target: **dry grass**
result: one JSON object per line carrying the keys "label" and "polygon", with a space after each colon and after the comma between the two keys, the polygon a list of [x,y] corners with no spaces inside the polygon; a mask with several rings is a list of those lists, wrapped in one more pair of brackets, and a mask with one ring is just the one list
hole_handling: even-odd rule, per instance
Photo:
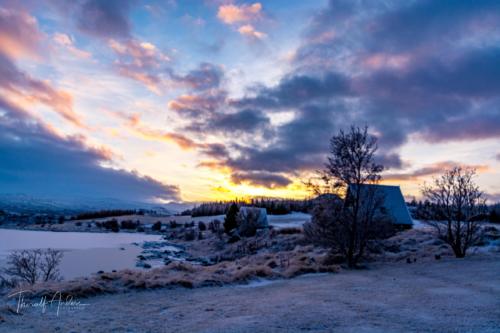
{"label": "dry grass", "polygon": [[133,270],[124,270],[116,272],[98,274],[87,278],[82,278],[69,281],[37,284],[32,287],[20,287],[29,295],[36,297],[47,295],[52,295],[56,292],[75,297],[88,297],[100,294],[124,292],[128,290],[182,287],[187,288],[195,288],[207,286],[219,286],[236,283],[244,283],[256,278],[274,279],[279,278],[290,278],[304,273],[327,272],[339,272],[339,266],[331,264],[326,264],[326,251],[316,250],[311,246],[297,246],[294,250],[272,253],[261,253],[244,257],[234,261],[227,261],[209,266],[204,266],[183,262],[174,262],[162,267],[147,271]]}

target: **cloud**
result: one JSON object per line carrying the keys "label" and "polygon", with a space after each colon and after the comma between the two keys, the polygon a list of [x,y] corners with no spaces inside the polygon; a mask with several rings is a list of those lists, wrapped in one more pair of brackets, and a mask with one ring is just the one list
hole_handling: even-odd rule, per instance
{"label": "cloud", "polygon": [[93,36],[109,38],[126,38],[131,36],[131,24],[128,16],[132,1],[130,0],[86,0],[84,1],[76,1],[73,6],[74,13],[76,17],[77,27],[82,31]]}
{"label": "cloud", "polygon": [[221,5],[218,10],[217,16],[223,23],[231,25],[243,22],[253,21],[261,17],[262,13],[262,4],[257,2],[251,5],[244,5],[238,6],[233,4]]}
{"label": "cloud", "polygon": [[108,45],[119,58],[114,63],[114,67],[120,75],[127,77],[140,82],[154,92],[159,94],[162,87],[165,83],[166,75],[170,70],[167,65],[171,60],[169,56],[159,50],[156,46],[151,43],[141,41],[131,38],[124,41],[119,41],[112,39],[108,40]]}
{"label": "cloud", "polygon": [[60,46],[65,48],[72,54],[76,57],[82,59],[87,59],[92,57],[91,53],[76,47],[73,40],[69,35],[62,33],[57,32],[53,35],[52,39]]}
{"label": "cloud", "polygon": [[268,36],[264,33],[256,30],[252,25],[248,24],[247,24],[238,28],[238,32],[243,35],[250,38],[257,39],[262,39]]}
{"label": "cloud", "polygon": [[27,106],[36,103],[40,103],[49,107],[74,125],[80,127],[84,126],[81,119],[73,109],[73,99],[70,93],[55,88],[47,81],[43,81],[35,78],[19,69],[15,63],[16,57],[22,57],[27,56],[36,58],[42,49],[41,43],[44,39],[44,35],[38,30],[38,26],[35,19],[25,12],[0,8],[0,90],[4,94],[12,101],[23,104]]}
{"label": "cloud", "polygon": [[233,173],[230,178],[233,183],[238,185],[243,183],[255,186],[261,186],[274,189],[274,188],[278,188],[285,187],[292,183],[290,179],[282,175],[278,174],[271,173],[265,172],[251,172],[243,173]]}
{"label": "cloud", "polygon": [[219,90],[212,90],[208,92],[182,95],[168,102],[167,107],[182,116],[187,117],[196,117],[202,114],[206,114],[211,113],[218,109],[222,105],[226,98],[226,92]]}
{"label": "cloud", "polygon": [[489,203],[492,204],[496,204],[500,203],[500,193],[484,193],[484,196]]}
{"label": "cloud", "polygon": [[221,67],[215,65],[210,63],[200,63],[197,68],[190,71],[186,75],[182,75],[171,73],[171,79],[178,84],[186,87],[195,91],[203,91],[216,88],[220,86],[223,76],[223,72]]}
{"label": "cloud", "polygon": [[[291,119],[275,124],[265,138],[251,136],[255,128],[245,128],[246,139],[231,145],[235,153],[219,158],[213,165],[226,167],[236,172],[260,172],[281,173],[291,175],[295,172],[310,171],[322,166],[327,152],[329,138],[339,130],[352,124],[369,125],[372,133],[378,137],[380,149],[377,159],[390,168],[405,169],[409,167],[401,160],[398,151],[410,136],[431,142],[444,142],[466,140],[479,140],[500,137],[500,101],[498,94],[500,83],[499,48],[493,41],[500,39],[500,14],[498,2],[493,1],[460,3],[425,1],[403,3],[396,1],[385,3],[331,0],[328,6],[315,15],[293,59],[291,70],[274,86],[257,85],[249,88],[245,97],[229,99],[219,109],[232,109],[231,114],[237,115],[245,110],[256,110],[265,117],[271,118],[283,112],[292,114]],[[399,174],[401,179],[422,176],[430,169],[407,175]],[[204,126],[202,130],[217,133],[217,126]],[[422,21],[429,21],[429,27],[420,28]],[[209,122],[216,123],[217,118],[212,116]],[[225,113],[214,109],[213,114]]]}
{"label": "cloud", "polygon": [[0,7],[0,52],[13,59],[24,57],[37,58],[42,49],[40,44],[44,38],[44,34],[39,30],[37,21],[34,17],[23,11]]}
{"label": "cloud", "polygon": [[243,36],[251,40],[261,40],[267,37],[267,34],[256,29],[253,23],[263,18],[262,9],[262,4],[257,2],[250,5],[242,5],[226,4],[219,6],[217,16],[220,21],[228,25],[237,26],[237,31]]}
{"label": "cloud", "polygon": [[192,149],[200,147],[195,141],[181,134],[176,133],[172,132],[168,132],[153,128],[143,123],[139,114],[134,114],[129,116],[118,113],[112,113],[113,115],[122,120],[125,121],[125,125],[130,131],[139,136],[147,140],[162,141],[175,143],[177,145],[181,148],[187,150]]}
{"label": "cloud", "polygon": [[179,200],[179,189],[175,186],[165,184],[146,176],[142,176],[137,173],[103,166],[111,163],[109,150],[88,147],[81,137],[62,137],[57,135],[47,126],[35,121],[23,110],[12,105],[0,98],[0,108],[4,113],[0,113],[0,154],[2,158],[0,162],[0,187],[2,193],[28,193],[35,196],[60,198],[79,197],[112,198],[127,200],[150,201],[154,199],[173,200]]}
{"label": "cloud", "polygon": [[471,165],[463,164],[451,161],[445,161],[443,162],[438,162],[415,170],[410,172],[402,173],[391,173],[383,175],[383,179],[387,181],[417,181],[422,179],[426,177],[433,176],[441,174],[445,171],[453,168],[459,166],[465,168],[470,168],[474,169],[479,172],[486,172],[491,169],[486,165]]}

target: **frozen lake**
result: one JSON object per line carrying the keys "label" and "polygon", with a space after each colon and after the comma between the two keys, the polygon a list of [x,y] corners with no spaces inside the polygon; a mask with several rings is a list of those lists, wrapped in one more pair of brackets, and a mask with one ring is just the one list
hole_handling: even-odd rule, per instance
{"label": "frozen lake", "polygon": [[92,274],[100,270],[107,271],[129,268],[135,268],[136,258],[142,251],[141,247],[132,243],[140,244],[145,241],[160,241],[162,236],[137,233],[97,233],[75,232],[54,232],[0,229],[0,267],[4,267],[7,255],[13,250],[30,249],[45,249],[50,248],[64,250],[64,255],[60,267],[62,275],[66,279]]}

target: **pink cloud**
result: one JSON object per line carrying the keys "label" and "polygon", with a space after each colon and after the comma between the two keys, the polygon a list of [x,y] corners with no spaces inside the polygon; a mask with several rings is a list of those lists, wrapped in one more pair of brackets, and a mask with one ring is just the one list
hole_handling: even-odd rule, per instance
{"label": "pink cloud", "polygon": [[239,6],[231,4],[223,5],[219,6],[217,17],[223,22],[230,25],[238,23],[252,21],[261,17],[262,4],[257,2],[251,5],[243,5]]}
{"label": "pink cloud", "polygon": [[91,53],[76,47],[73,40],[69,35],[62,33],[55,33],[52,38],[56,44],[66,49],[72,54],[76,57],[82,59],[87,59],[92,57]]}
{"label": "pink cloud", "polygon": [[115,67],[120,75],[127,77],[142,83],[152,91],[158,94],[160,93],[160,87],[163,82],[163,78],[161,74],[161,69],[163,65],[171,61],[170,57],[161,51],[152,43],[141,41],[134,39],[129,39],[123,42],[112,39],[108,42],[109,47],[118,55],[119,59],[115,61]]}
{"label": "pink cloud", "polygon": [[16,58],[25,57],[37,59],[42,49],[41,43],[46,36],[38,29],[38,25],[36,19],[25,12],[11,9],[0,8],[0,90],[10,102],[15,104],[21,108],[36,103],[40,103],[49,107],[61,116],[76,126],[83,127],[82,119],[73,111],[73,99],[72,95],[65,91],[54,88],[50,82],[32,77],[31,75],[19,69],[14,62]]}
{"label": "pink cloud", "polygon": [[26,57],[36,59],[38,58],[41,51],[41,43],[45,36],[38,28],[37,20],[26,12],[10,9],[0,7],[0,52],[12,58]]}
{"label": "pink cloud", "polygon": [[255,29],[252,25],[248,24],[245,25],[241,26],[238,30],[239,33],[247,37],[257,39],[262,39],[268,36],[264,33],[256,30]]}

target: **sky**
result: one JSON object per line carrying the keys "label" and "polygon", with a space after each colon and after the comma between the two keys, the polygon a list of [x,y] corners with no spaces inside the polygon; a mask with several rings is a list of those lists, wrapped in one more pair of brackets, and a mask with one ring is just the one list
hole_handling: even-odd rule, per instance
{"label": "sky", "polygon": [[454,165],[476,168],[478,184],[492,202],[500,199],[500,1],[464,1],[286,0],[260,1],[202,0],[72,0],[0,0],[0,193],[22,193],[36,196],[59,197],[85,196],[159,202],[180,201],[191,202],[261,196],[301,198],[310,195],[303,183],[325,164],[330,137],[349,126],[367,126],[379,142],[377,160],[385,166],[383,183],[400,185],[406,197],[419,196],[421,185]]}

